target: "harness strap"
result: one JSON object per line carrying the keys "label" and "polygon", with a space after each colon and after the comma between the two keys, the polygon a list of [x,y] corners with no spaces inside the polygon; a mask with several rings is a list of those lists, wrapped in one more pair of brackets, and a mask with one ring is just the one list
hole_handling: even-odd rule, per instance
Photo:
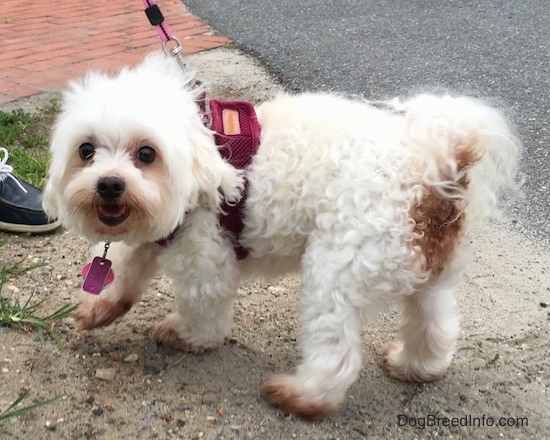
{"label": "harness strap", "polygon": [[[214,137],[216,143],[220,148],[220,154],[233,166],[238,169],[244,170],[251,164],[252,160],[258,149],[260,142],[260,136],[261,128],[252,103],[240,101],[225,101],[211,100],[210,105],[212,121],[211,128],[215,133]],[[229,205],[225,202],[222,206],[222,212],[219,217],[220,226],[230,233],[233,243],[234,249],[239,260],[244,259],[248,254],[248,250],[240,245],[240,237],[244,227],[243,216],[244,205],[247,197],[248,180],[246,181],[243,195],[237,204]]]}

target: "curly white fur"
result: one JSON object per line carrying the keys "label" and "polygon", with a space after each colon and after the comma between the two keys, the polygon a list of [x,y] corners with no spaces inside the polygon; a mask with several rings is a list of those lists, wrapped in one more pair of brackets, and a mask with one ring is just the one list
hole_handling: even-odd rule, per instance
{"label": "curly white fur", "polygon": [[[247,258],[238,262],[227,234],[217,224],[221,201],[235,202],[243,190],[243,176],[220,157],[211,132],[202,125],[191,81],[171,59],[155,53],[138,66],[111,77],[94,73],[82,82],[72,84],[64,96],[63,111],[52,134],[50,178],[45,191],[44,208],[93,242],[104,240],[115,241],[111,253],[116,280],[101,296],[85,298],[76,315],[83,330],[108,324],[131,308],[146,288],[148,280],[160,266],[173,276],[177,292],[177,309],[156,327],[155,338],[170,347],[199,352],[220,345],[231,330],[232,302],[242,278],[275,276],[290,271],[299,271],[302,282],[300,313],[303,359],[295,375],[270,376],[262,387],[263,392],[287,410],[306,417],[321,417],[336,409],[361,369],[361,328],[364,317],[392,298],[403,298],[403,325],[396,342],[388,346],[384,360],[389,373],[398,379],[428,381],[443,377],[451,361],[460,326],[455,296],[467,258],[468,223],[496,212],[499,190],[513,186],[521,146],[502,113],[480,101],[464,97],[421,95],[404,102],[394,101],[379,106],[327,94],[282,95],[256,108],[262,128],[261,146],[246,174],[249,182],[241,244],[251,252]],[[125,191],[116,202],[103,200],[98,194],[98,181],[109,176],[125,182]],[[79,146],[87,142],[94,146],[93,159],[79,158]],[[154,162],[144,163],[139,154],[145,146],[157,153]],[[155,241],[170,234],[178,226],[178,232],[169,246],[161,247]],[[104,223],[105,212],[113,212],[115,227]],[[127,213],[128,219],[115,217],[121,212]]]}

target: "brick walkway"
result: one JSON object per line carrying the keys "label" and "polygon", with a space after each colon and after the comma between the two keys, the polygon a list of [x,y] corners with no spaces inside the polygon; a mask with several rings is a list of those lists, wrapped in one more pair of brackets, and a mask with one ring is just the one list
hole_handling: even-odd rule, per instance
{"label": "brick walkway", "polygon": [[[92,1],[66,0],[49,1],[43,0],[9,0],[2,4],[0,15],[0,104],[42,92],[63,87],[68,79],[78,77],[91,69],[115,70],[125,65],[137,62],[147,53],[161,48],[161,41],[155,30],[148,22],[140,0],[96,0]],[[214,35],[206,24],[186,12],[181,0],[159,0],[158,4],[173,35],[181,41],[186,54],[193,53],[222,46],[230,41],[225,37]]]}

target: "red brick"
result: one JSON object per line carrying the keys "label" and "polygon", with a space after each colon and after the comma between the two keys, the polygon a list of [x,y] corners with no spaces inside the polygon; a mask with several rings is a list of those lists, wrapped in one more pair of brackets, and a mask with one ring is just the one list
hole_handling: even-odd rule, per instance
{"label": "red brick", "polygon": [[30,86],[23,83],[19,84],[15,84],[6,91],[6,93],[12,96],[16,99],[24,97],[29,96],[42,92],[43,90]]}
{"label": "red brick", "polygon": [[[113,70],[140,61],[146,53],[161,49],[161,41],[146,19],[142,6],[134,0],[84,2],[73,0],[64,0],[56,3],[54,8],[51,2],[31,0],[9,1],[2,5],[2,15],[10,19],[12,23],[0,23],[0,104],[45,90],[64,86],[68,79],[80,77],[90,70]],[[226,38],[212,35],[208,26],[187,12],[180,0],[163,0],[161,7],[167,23],[173,35],[181,40],[186,54],[220,46],[228,42]]]}

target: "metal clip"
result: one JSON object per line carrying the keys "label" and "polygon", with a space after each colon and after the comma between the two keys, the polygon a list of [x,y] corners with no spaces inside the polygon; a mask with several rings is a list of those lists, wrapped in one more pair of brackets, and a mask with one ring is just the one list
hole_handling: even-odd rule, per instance
{"label": "metal clip", "polygon": [[[162,46],[165,53],[170,56],[174,58],[183,71],[187,71],[187,67],[183,59],[182,52],[183,47],[180,42],[176,37],[172,36],[168,41],[162,41]],[[177,45],[168,50],[167,43],[169,41],[174,41]]]}

